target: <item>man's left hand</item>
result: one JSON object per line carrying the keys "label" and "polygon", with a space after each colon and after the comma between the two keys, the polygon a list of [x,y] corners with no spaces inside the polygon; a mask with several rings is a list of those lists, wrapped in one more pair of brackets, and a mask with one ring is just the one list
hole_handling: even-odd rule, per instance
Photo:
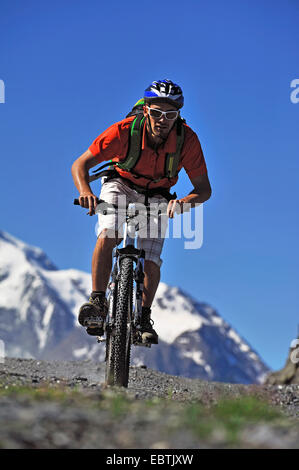
{"label": "man's left hand", "polygon": [[167,214],[169,218],[173,218],[175,213],[180,214],[183,212],[183,203],[179,200],[170,200],[168,204],[167,210]]}

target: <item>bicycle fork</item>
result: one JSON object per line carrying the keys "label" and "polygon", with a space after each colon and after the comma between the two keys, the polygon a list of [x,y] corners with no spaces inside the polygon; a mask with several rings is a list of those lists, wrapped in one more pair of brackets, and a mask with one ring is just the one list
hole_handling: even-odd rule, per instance
{"label": "bicycle fork", "polygon": [[125,247],[120,249],[115,247],[113,251],[113,263],[111,273],[110,281],[108,285],[108,320],[106,324],[106,329],[109,328],[109,332],[113,335],[114,321],[115,306],[117,291],[118,278],[120,270],[120,262],[123,257],[131,257],[135,263],[135,268],[133,274],[134,285],[132,318],[128,319],[132,324],[133,335],[132,340],[134,345],[146,346],[144,345],[141,340],[139,328],[141,322],[142,308],[142,297],[144,285],[144,263],[145,255],[144,250],[138,249],[131,245]]}

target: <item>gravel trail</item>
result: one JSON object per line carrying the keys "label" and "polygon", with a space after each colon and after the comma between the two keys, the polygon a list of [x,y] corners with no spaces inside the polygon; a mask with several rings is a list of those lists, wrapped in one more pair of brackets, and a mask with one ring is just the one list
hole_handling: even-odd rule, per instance
{"label": "gravel trail", "polygon": [[[299,385],[249,385],[219,383],[173,376],[142,367],[131,367],[129,386],[127,390],[104,386],[104,364],[97,364],[90,361],[76,362],[54,362],[8,358],[0,366],[0,448],[95,448],[112,449],[143,448],[149,449],[162,448],[166,449],[229,448],[299,448]],[[195,423],[185,421],[186,412],[191,409],[192,404],[200,404],[207,410],[225,398],[236,399],[248,396],[254,396],[265,401],[281,413],[281,418],[272,423],[264,422],[251,423],[239,430],[237,442],[230,440],[223,426],[213,426],[212,432],[205,433],[205,429],[196,429]]]}

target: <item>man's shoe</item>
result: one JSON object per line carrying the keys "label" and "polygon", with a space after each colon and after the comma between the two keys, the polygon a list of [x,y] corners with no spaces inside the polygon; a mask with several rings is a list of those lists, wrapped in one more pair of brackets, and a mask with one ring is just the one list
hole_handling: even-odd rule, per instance
{"label": "man's shoe", "polygon": [[106,318],[108,310],[108,305],[107,300],[104,294],[102,295],[98,295],[94,297],[90,297],[88,302],[85,303],[80,307],[78,319],[79,323],[87,329],[87,333],[94,336],[102,336],[104,333],[103,327],[105,318]]}
{"label": "man's shoe", "polygon": [[142,313],[140,325],[140,329],[142,341],[142,343],[145,343],[158,344],[158,335],[154,329],[153,328],[154,321],[150,318],[151,314],[151,309],[148,307],[142,307]]}

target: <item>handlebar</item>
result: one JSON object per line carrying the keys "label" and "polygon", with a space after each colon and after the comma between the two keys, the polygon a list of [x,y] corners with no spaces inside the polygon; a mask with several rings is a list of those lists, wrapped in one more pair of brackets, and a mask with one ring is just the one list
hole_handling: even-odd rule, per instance
{"label": "handlebar", "polygon": [[[97,212],[101,212],[103,215],[107,215],[109,213],[114,213],[115,210],[126,211],[126,213],[129,207],[129,204],[126,205],[126,207],[121,207],[121,208],[117,205],[116,204],[108,203],[104,200],[98,199],[97,202],[97,209],[100,204],[105,204],[105,210],[104,208],[100,209],[100,207],[97,211]],[[147,215],[150,215],[152,213],[157,216],[166,215],[167,215],[167,203],[166,205],[166,210],[162,212],[161,207],[157,212],[157,209],[154,210],[153,208],[147,206],[143,206],[146,210]],[[143,212],[145,212],[143,208],[142,207],[143,210],[138,209],[130,216],[134,215],[135,216]],[[75,205],[79,205],[80,207],[79,199],[74,199],[73,204]],[[136,203],[139,204],[141,203]]]}
{"label": "handlebar", "polygon": [[[108,205],[109,205],[111,209],[112,206],[114,209],[118,209],[118,205],[116,205],[111,203],[107,203],[106,201],[99,199],[97,199],[97,205],[103,204]],[[73,204],[75,205],[79,205],[80,207],[80,204],[79,199],[74,199]],[[126,207],[127,210],[128,206],[128,204]]]}

